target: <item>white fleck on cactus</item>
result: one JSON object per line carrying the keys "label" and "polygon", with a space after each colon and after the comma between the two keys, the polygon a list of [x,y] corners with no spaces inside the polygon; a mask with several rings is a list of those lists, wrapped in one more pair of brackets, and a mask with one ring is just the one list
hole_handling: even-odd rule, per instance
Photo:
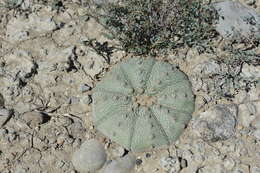
{"label": "white fleck on cactus", "polygon": [[93,120],[96,128],[112,140],[120,144],[129,150],[140,152],[153,148],[168,145],[172,142],[176,141],[191,118],[191,115],[194,110],[194,96],[191,89],[191,85],[186,75],[175,67],[168,63],[154,60],[156,59],[135,58],[131,58],[115,66],[96,86],[93,93]]}

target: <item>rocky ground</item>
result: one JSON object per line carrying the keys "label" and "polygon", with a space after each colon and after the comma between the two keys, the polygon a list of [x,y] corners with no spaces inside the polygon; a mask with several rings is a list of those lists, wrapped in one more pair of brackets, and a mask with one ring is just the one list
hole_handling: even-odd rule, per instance
{"label": "rocky ground", "polygon": [[[151,151],[143,153],[126,153],[125,149],[111,141],[96,130],[92,124],[91,115],[91,90],[99,80],[112,66],[130,55],[121,50],[113,51],[109,62],[107,58],[99,54],[95,48],[86,44],[90,39],[95,39],[102,43],[107,41],[109,46],[118,46],[118,42],[105,37],[106,30],[93,19],[87,16],[90,7],[83,0],[49,1],[18,0],[9,2],[16,2],[19,6],[0,7],[0,173],[76,173],[77,171],[72,163],[72,155],[80,147],[83,142],[93,138],[99,141],[105,149],[107,156],[106,164],[111,167],[110,160],[118,159],[123,156],[133,154],[129,160],[135,160],[134,170],[129,171],[140,173],[172,173],[176,172],[187,173],[260,173],[260,83],[253,86],[248,90],[240,90],[233,99],[212,99],[212,81],[207,77],[221,73],[225,69],[225,65],[216,63],[214,55],[204,53],[200,55],[194,48],[184,51],[180,50],[178,56],[185,57],[185,61],[172,55],[165,58],[170,62],[177,64],[190,78],[196,98],[196,106],[192,121],[181,137],[175,144],[166,149]],[[260,78],[260,67],[244,63],[240,75],[253,78]],[[245,5],[249,5],[260,14],[260,1],[253,2],[254,1],[240,1]],[[260,53],[260,48],[256,48],[256,52]]]}

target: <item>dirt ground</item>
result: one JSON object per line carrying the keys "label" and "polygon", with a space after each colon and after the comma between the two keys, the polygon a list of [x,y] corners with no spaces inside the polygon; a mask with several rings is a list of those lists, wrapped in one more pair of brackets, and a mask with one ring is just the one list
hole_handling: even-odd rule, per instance
{"label": "dirt ground", "polygon": [[[110,40],[104,36],[107,31],[93,19],[86,15],[91,7],[84,7],[84,1],[79,0],[63,1],[61,7],[49,2],[39,1],[35,3],[30,0],[25,0],[20,8],[0,8],[0,114],[4,115],[0,117],[0,173],[77,173],[71,162],[72,153],[86,140],[93,138],[98,139],[105,147],[109,159],[117,158],[125,154],[124,148],[105,137],[94,128],[91,117],[91,90],[99,79],[115,64],[130,56],[123,51],[114,51],[110,58],[112,62],[108,64],[105,58],[100,55],[91,47],[84,44],[88,40],[95,39],[102,43],[107,41],[109,46],[115,46],[120,43],[115,40]],[[214,64],[210,59],[213,55],[207,54],[198,54],[194,48],[187,51],[180,50],[178,56],[186,56],[186,60],[176,59],[171,55],[165,58],[171,63],[178,64],[181,70],[187,74],[192,82],[196,101],[196,106],[192,121],[176,143],[168,148],[141,153],[134,153],[137,158],[135,173],[172,173],[177,172],[190,173],[260,173],[260,84],[248,91],[240,91],[232,101],[226,100],[218,100],[214,102],[204,102],[210,95],[204,90],[200,90],[207,81],[199,80],[197,76],[204,67],[214,71],[223,67]],[[229,139],[215,142],[206,142],[196,135],[196,130],[193,125],[198,115],[214,105],[223,104],[236,104],[238,108],[236,118],[237,122],[235,135]],[[260,74],[259,67],[253,67],[244,65],[244,71]],[[256,11],[260,12],[260,0],[256,4]],[[247,4],[246,0],[240,2]]]}

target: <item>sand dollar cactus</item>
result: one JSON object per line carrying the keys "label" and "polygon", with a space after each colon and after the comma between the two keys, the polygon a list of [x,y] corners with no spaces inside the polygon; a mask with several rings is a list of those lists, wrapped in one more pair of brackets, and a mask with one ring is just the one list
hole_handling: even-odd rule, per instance
{"label": "sand dollar cactus", "polygon": [[99,82],[93,90],[93,120],[96,128],[112,140],[120,144],[129,150],[136,151],[143,151],[162,146],[169,145],[178,138],[189,121],[194,110],[194,96],[191,89],[191,85],[186,75],[171,64],[150,58],[131,58],[120,63],[113,67],[109,73]]}

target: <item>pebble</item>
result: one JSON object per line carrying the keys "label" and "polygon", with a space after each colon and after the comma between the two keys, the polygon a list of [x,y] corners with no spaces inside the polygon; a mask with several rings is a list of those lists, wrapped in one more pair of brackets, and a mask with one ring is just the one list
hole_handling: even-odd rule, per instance
{"label": "pebble", "polygon": [[195,133],[204,140],[207,141],[215,142],[221,140],[225,140],[230,138],[234,136],[235,132],[237,112],[237,106],[233,104],[230,105],[220,104],[209,109],[204,112],[200,113],[199,117],[193,124],[192,128],[193,128]]}
{"label": "pebble", "polygon": [[136,157],[134,155],[130,154],[129,154],[125,156],[116,160],[114,160],[109,164],[106,166],[102,173],[129,173],[133,171],[135,166]]}
{"label": "pebble", "polygon": [[94,172],[98,170],[103,166],[106,161],[106,157],[107,157],[103,146],[100,142],[94,139],[90,139],[92,140],[85,141],[81,146],[80,149],[74,152],[72,158],[72,162],[76,170],[82,172],[87,172],[91,171]]}
{"label": "pebble", "polygon": [[42,112],[39,112],[33,111],[31,112],[27,112],[22,115],[22,119],[26,121],[27,124],[31,127],[36,127],[48,121],[51,118],[48,115]]}

